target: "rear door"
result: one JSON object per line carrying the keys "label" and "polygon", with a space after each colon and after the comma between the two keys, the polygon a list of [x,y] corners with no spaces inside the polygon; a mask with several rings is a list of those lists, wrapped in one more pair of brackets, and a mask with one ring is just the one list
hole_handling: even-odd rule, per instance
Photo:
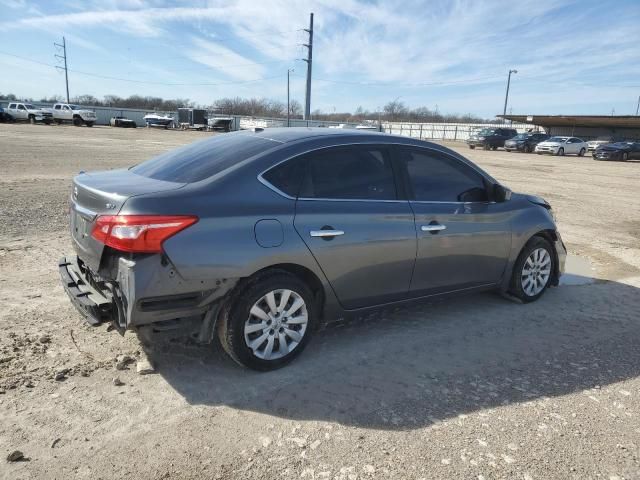
{"label": "rear door", "polygon": [[296,206],[295,228],[319,264],[344,308],[354,309],[407,298],[416,252],[416,233],[413,213],[407,200],[402,200],[397,187],[389,148],[368,144],[320,149],[297,160],[305,163],[305,171]]}
{"label": "rear door", "polygon": [[487,183],[482,175],[470,166],[445,153],[425,148],[407,148],[402,149],[398,164],[406,176],[411,208],[415,212],[417,240],[417,257],[410,289],[413,296],[421,296],[495,284],[501,280],[506,265],[511,243],[510,213],[507,204],[490,202]]}

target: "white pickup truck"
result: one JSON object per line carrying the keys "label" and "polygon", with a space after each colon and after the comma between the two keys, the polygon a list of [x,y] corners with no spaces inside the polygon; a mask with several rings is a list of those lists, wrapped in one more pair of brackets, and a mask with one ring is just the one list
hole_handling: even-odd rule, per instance
{"label": "white pickup truck", "polygon": [[84,123],[86,126],[91,127],[96,123],[96,115],[94,111],[82,108],[76,105],[66,104],[55,104],[53,108],[53,118],[59,125],[65,121],[70,121],[76,126],[80,126]]}
{"label": "white pickup truck", "polygon": [[33,124],[37,122],[43,122],[47,124],[50,124],[52,120],[52,114],[49,110],[37,108],[28,103],[16,102],[8,103],[8,106],[4,112],[10,116],[11,120],[20,121],[28,121]]}

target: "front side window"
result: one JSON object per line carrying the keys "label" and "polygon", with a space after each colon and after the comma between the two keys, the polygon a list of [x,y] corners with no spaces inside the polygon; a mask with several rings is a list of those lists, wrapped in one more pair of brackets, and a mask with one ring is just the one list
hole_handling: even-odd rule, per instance
{"label": "front side window", "polygon": [[61,108],[61,106],[59,105],[55,105],[54,108],[56,110],[60,110]]}
{"label": "front side window", "polygon": [[23,105],[19,105],[18,108],[20,110],[26,110],[25,106]]}
{"label": "front side window", "polygon": [[372,146],[352,146],[325,149],[308,155],[306,159],[306,173],[303,179],[299,196],[305,198],[330,199],[377,200],[396,200],[397,196],[392,166],[388,153],[385,149]]}
{"label": "front side window", "polygon": [[412,191],[413,199],[417,201],[448,202],[485,202],[489,200],[483,177],[470,167],[457,160],[442,153],[422,150],[405,150],[401,158],[409,179],[409,185]]}

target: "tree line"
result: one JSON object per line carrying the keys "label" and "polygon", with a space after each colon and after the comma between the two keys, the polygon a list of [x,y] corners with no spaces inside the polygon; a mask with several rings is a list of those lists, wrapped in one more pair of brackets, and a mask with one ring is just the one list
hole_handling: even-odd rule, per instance
{"label": "tree line", "polygon": [[[218,99],[209,105],[197,104],[189,99],[164,99],[160,97],[133,95],[126,97],[107,95],[101,99],[91,95],[82,95],[71,98],[71,103],[81,105],[141,109],[145,110],[174,111],[181,107],[202,108],[222,114],[262,117],[287,117],[287,106],[285,102],[264,98],[252,98],[230,97]],[[313,111],[311,117],[317,120],[356,123],[367,121],[410,122],[422,123],[437,122],[460,123],[478,123],[495,122],[495,119],[489,120],[470,114],[444,114],[424,106],[412,108],[397,99],[386,103],[380,111],[370,111],[360,106],[353,112],[327,112],[320,110]],[[65,102],[62,96],[45,97],[38,100],[31,98],[20,98],[13,94],[0,94],[0,101],[16,101],[21,100],[30,102],[53,103]],[[303,118],[303,108],[299,101],[291,100],[289,113],[292,118]]]}

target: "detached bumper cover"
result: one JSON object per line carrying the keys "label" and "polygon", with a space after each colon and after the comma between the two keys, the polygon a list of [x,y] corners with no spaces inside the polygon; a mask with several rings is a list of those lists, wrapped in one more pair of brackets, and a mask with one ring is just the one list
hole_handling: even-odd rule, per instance
{"label": "detached bumper cover", "polygon": [[62,257],[58,263],[59,273],[61,277],[62,285],[74,306],[91,325],[98,325],[106,321],[111,321],[114,314],[114,306],[113,299],[102,291],[93,287],[82,272],[77,256]]}

